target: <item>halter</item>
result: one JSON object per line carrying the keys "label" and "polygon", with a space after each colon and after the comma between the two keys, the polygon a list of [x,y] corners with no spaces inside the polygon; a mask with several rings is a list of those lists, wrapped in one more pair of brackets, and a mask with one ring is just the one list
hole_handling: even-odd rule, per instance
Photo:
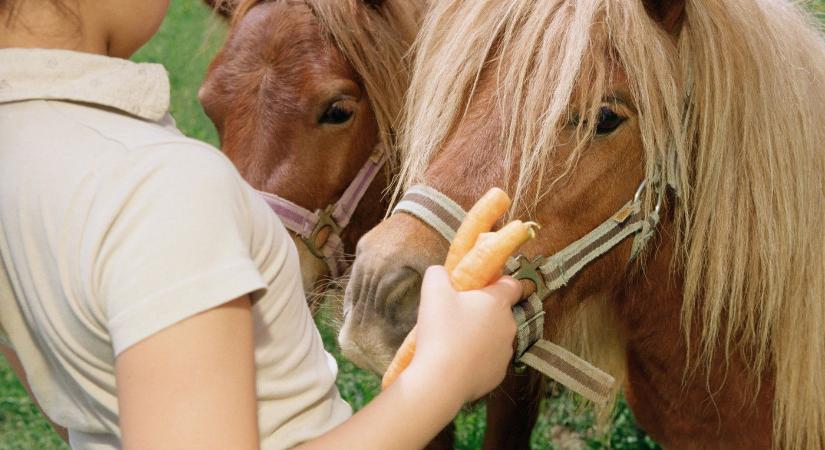
{"label": "halter", "polygon": [[[634,237],[630,261],[635,259],[653,235],[660,219],[659,214],[665,188],[661,185],[657,186],[655,209],[645,216],[643,209],[643,194],[648,183],[642,180],[633,198],[608,219],[584,236],[553,255],[529,259],[523,255],[508,259],[505,273],[519,280],[528,280],[535,288],[524,301],[512,309],[518,327],[514,360],[517,370],[523,370],[524,366],[529,366],[598,404],[605,404],[609,398],[614,380],[611,376],[575,355],[543,338],[544,326],[543,302],[555,291],[564,286],[588,264],[629,238]],[[401,212],[412,215],[431,227],[450,243],[467,213],[448,196],[427,185],[417,185],[410,188],[394,209],[393,214]]]}
{"label": "halter", "polygon": [[370,156],[338,201],[313,212],[277,195],[261,191],[256,191],[280,218],[286,228],[299,236],[311,254],[324,261],[329,268],[332,277],[340,277],[349,266],[345,260],[341,233],[346,228],[363,196],[389,157],[382,143],[378,144]]}

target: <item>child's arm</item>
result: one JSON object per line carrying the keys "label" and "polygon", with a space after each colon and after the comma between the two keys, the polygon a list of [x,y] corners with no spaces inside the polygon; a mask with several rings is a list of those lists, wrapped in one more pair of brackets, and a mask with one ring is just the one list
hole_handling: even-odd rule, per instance
{"label": "child's arm", "polygon": [[512,356],[512,342],[515,335],[515,326],[510,307],[517,302],[521,292],[521,286],[512,278],[504,278],[483,290],[456,293],[452,288],[446,272],[441,266],[429,269],[424,280],[417,332],[417,349],[411,365],[402,374],[397,381],[348,421],[317,439],[298,447],[300,449],[399,449],[422,448],[455,417],[462,405],[478,398],[498,386],[503,379]]}
{"label": "child's arm", "polygon": [[191,317],[156,333],[122,352],[116,359],[116,376],[123,449],[196,449],[200,450],[259,449],[255,387],[253,324],[249,297],[245,296]]}
{"label": "child's arm", "polygon": [[[123,449],[258,449],[251,311],[248,298],[244,297],[185,320],[143,340],[118,356],[116,365]],[[385,449],[422,447],[450,422],[463,404],[488,392],[502,381],[511,358],[515,326],[510,308],[521,294],[520,285],[508,277],[483,290],[455,293],[443,268],[430,268],[425,276],[419,313],[418,349],[410,367],[393,386],[345,423],[300,448],[338,448]]]}

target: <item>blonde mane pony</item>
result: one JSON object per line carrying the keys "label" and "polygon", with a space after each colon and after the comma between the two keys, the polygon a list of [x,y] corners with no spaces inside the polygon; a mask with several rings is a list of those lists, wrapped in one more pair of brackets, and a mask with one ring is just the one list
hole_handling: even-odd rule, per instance
{"label": "blonde mane pony", "polygon": [[[550,167],[561,131],[577,110],[584,117],[594,117],[616,66],[623,68],[637,109],[649,180],[662,174],[679,193],[675,207],[677,242],[673,268],[684,276],[683,328],[687,337],[698,330],[700,348],[691,350],[693,368],[709,365],[718,351],[727,359],[735,351],[743,355],[755,380],[774,375],[774,447],[790,449],[825,448],[825,227],[825,123],[825,42],[812,17],[797,4],[778,0],[689,0],[678,42],[647,17],[641,0],[445,0],[437,3],[425,21],[416,49],[416,62],[406,110],[399,191],[419,180],[431,159],[463,118],[484,69],[495,76],[497,106],[503,117],[499,146],[507,160],[520,156],[516,185],[512,187],[519,206],[533,209],[555,180],[542,179]],[[570,171],[587,143],[588,121],[578,120],[578,149],[561,164],[564,174]]]}
{"label": "blonde mane pony", "polygon": [[[392,0],[367,2],[363,0],[302,0],[304,4],[311,9],[321,24],[322,28],[335,43],[344,56],[360,76],[368,94],[370,103],[377,122],[381,140],[389,148],[394,149],[396,145],[396,125],[400,118],[406,91],[409,85],[411,68],[407,56],[418,32],[426,4],[424,0]],[[262,2],[262,0],[240,0],[233,16],[233,23],[240,21],[252,7]],[[225,0],[216,5],[215,10],[233,0]],[[290,0],[269,0],[274,1],[294,1]]]}

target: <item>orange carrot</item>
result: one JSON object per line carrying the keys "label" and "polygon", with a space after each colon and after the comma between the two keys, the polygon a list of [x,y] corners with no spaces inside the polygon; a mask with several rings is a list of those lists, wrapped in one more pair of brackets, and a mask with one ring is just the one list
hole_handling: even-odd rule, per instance
{"label": "orange carrot", "polygon": [[453,286],[457,291],[464,291],[481,289],[492,283],[501,276],[501,271],[509,256],[526,242],[535,236],[535,223],[516,220],[509,223],[505,227],[494,233],[494,238],[486,239],[482,242],[478,242],[453,270],[450,275]]}
{"label": "orange carrot", "polygon": [[[527,241],[535,236],[536,223],[513,221],[495,233],[487,232],[510,205],[510,200],[502,191],[495,188],[485,195],[471,210],[474,214],[468,214],[456,235],[457,240],[461,235],[460,245],[462,249],[453,250],[455,239],[448,254],[448,262],[451,255],[460,257],[448,271],[454,288],[458,291],[464,291],[484,288],[497,279],[508,257]],[[415,327],[402,344],[382,379],[382,388],[385,389],[395,381],[412,360],[416,348]],[[492,209],[499,211],[495,217],[488,213]],[[505,202],[499,194],[492,192],[495,190],[504,195]],[[473,243],[463,249],[469,241]],[[483,199],[485,204],[480,206]]]}
{"label": "orange carrot", "polygon": [[474,206],[468,211],[467,215],[459,227],[449,249],[444,265],[447,272],[451,273],[467,252],[474,246],[479,235],[490,231],[496,222],[510,207],[511,201],[508,195],[502,190],[498,188],[492,188],[476,202]]}
{"label": "orange carrot", "polygon": [[385,389],[396,380],[399,375],[409,366],[415,353],[417,340],[416,339],[416,327],[413,327],[404,340],[394,356],[382,379],[382,389]]}

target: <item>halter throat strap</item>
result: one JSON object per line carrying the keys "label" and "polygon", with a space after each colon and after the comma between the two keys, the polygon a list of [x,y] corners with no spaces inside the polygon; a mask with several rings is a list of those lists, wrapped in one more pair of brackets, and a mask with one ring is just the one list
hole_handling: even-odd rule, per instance
{"label": "halter throat strap", "polygon": [[388,153],[382,143],[378,144],[371,155],[339,199],[325,208],[311,211],[284,198],[268,192],[256,191],[279,217],[286,228],[299,236],[312,254],[323,260],[329,268],[332,277],[338,277],[344,274],[348,266],[345,257],[341,234],[349,224],[356,209],[367,190],[388,159]]}

